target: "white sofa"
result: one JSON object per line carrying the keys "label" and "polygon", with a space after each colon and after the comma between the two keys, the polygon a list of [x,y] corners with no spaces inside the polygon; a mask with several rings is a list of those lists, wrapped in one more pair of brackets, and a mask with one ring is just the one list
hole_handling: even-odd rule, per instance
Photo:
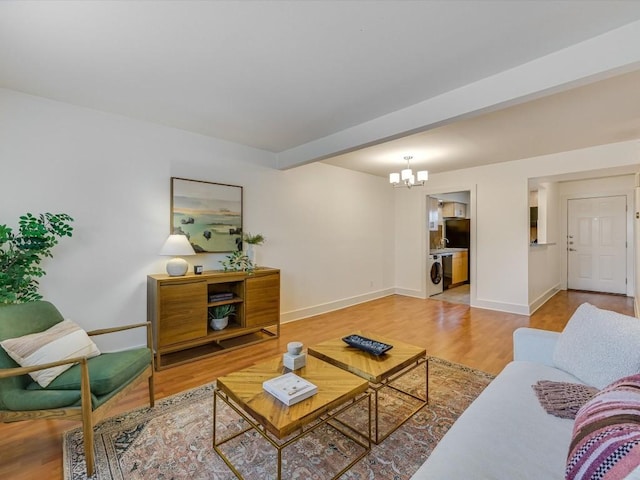
{"label": "white sofa", "polygon": [[[601,334],[590,322],[597,315],[596,324],[609,325],[609,316],[624,317],[627,326],[631,318],[639,326],[637,319],[598,309],[588,304],[583,304],[573,315],[564,332],[572,329],[578,336],[528,328],[520,328],[514,332],[514,358],[459,418],[450,429],[412,479],[445,480],[563,480],[574,421],[557,417],[547,413],[540,404],[532,386],[540,380],[590,384],[602,389],[612,379],[640,372],[640,360],[637,356],[640,334],[640,327],[630,335],[626,332],[620,334],[630,342],[629,348],[635,350],[636,358],[623,358],[621,365],[614,362],[599,362],[598,356],[620,337],[614,333],[613,338],[603,338],[612,333]],[[569,365],[562,367],[575,373],[587,368],[590,362],[605,365],[589,383],[556,366],[568,358]],[[627,355],[625,348],[608,351],[608,355]],[[557,347],[563,339],[562,351]]]}

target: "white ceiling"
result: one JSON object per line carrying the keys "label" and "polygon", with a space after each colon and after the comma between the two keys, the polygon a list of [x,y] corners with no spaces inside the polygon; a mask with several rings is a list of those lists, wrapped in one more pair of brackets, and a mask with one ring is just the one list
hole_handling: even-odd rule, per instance
{"label": "white ceiling", "polygon": [[413,156],[411,167],[415,170],[427,170],[432,173],[442,172],[572,150],[611,143],[640,139],[640,71],[635,71],[521,104],[453,123],[424,132],[331,158],[324,162],[334,165],[382,176],[406,167],[405,156]]}
{"label": "white ceiling", "polygon": [[[187,130],[274,152],[287,151],[504,71],[639,20],[639,1],[475,1],[174,1],[152,2],[122,1],[0,1],[0,87]],[[328,162],[386,177],[390,163],[402,164],[402,155],[411,154],[435,172],[640,137],[638,118],[638,77],[632,74],[510,108],[332,159]]]}

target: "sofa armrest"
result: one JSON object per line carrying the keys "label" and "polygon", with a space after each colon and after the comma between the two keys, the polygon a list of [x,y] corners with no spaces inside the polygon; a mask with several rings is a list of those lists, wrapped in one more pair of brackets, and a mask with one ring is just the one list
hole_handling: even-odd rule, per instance
{"label": "sofa armrest", "polygon": [[554,366],[553,359],[553,355],[560,333],[538,329],[523,327],[515,330],[513,334],[514,350],[514,360],[529,361],[550,366]]}

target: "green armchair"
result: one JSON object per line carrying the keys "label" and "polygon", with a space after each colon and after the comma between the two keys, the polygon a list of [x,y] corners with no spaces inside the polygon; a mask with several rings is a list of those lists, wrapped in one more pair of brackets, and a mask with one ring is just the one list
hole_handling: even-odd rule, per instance
{"label": "green armchair", "polygon": [[[93,427],[105,417],[108,409],[141,381],[148,380],[150,406],[154,406],[154,370],[150,322],[87,332],[89,336],[106,334],[134,328],[147,328],[147,347],[112,353],[103,353],[92,358],[80,357],[22,368],[0,346],[0,422],[12,422],[44,418],[75,419],[82,421],[87,475],[93,475],[95,466]],[[65,319],[50,302],[38,301],[21,304],[0,306],[0,341],[44,331]],[[28,373],[70,363],[74,365],[59,376],[45,388],[35,383]]]}

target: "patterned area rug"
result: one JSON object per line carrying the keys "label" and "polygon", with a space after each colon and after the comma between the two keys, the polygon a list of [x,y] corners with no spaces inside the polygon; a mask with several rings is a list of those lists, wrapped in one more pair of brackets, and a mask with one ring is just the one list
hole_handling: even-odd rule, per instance
{"label": "patterned area rug", "polygon": [[[141,408],[106,420],[95,428],[96,472],[92,479],[99,480],[171,479],[201,479],[232,480],[236,477],[212,448],[212,402],[214,383],[156,401],[155,408]],[[372,479],[396,480],[407,479],[417,470],[452,424],[494,377],[488,374],[431,356],[429,360],[429,403],[379,445],[372,445],[372,451],[343,475],[341,479],[357,480]],[[332,476],[363,450],[356,443],[338,434],[331,427],[322,427],[283,450],[283,478],[323,480]],[[255,432],[248,432],[224,445],[223,450],[247,480],[275,478],[275,450]],[[67,431],[64,436],[64,480],[86,480],[81,428]],[[385,394],[380,397],[380,410],[386,412],[381,421],[381,430],[384,434],[384,422],[394,420],[388,411],[401,412],[410,407],[399,394]],[[398,386],[410,391],[424,392],[424,370],[419,368],[397,381]],[[242,429],[244,421],[227,406],[221,410],[219,401],[218,407],[224,429],[231,431]],[[355,407],[344,421],[359,424]]]}

